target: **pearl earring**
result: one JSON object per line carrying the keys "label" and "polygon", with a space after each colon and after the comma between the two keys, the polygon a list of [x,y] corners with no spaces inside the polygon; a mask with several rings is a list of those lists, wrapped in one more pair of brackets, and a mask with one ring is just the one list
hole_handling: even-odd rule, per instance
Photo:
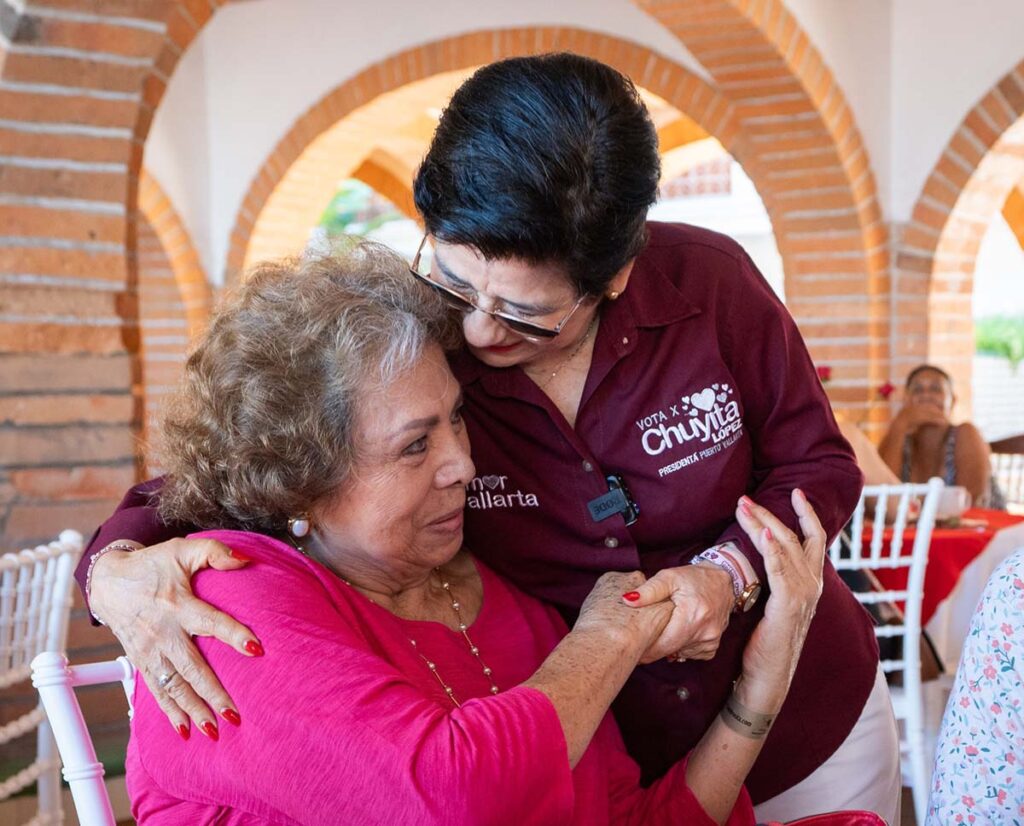
{"label": "pearl earring", "polygon": [[607,293],[607,298],[612,301],[614,301],[618,299],[620,295],[620,291],[614,290]]}
{"label": "pearl earring", "polygon": [[298,516],[288,518],[288,529],[290,534],[297,539],[301,539],[309,534],[311,525],[308,514],[301,514]]}

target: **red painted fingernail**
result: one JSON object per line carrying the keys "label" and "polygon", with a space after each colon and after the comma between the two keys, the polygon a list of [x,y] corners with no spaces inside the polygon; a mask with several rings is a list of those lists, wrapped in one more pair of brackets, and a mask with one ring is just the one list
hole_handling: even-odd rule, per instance
{"label": "red painted fingernail", "polygon": [[639,592],[633,591],[623,593],[622,598],[630,602],[634,602],[640,599],[640,595]]}
{"label": "red painted fingernail", "polygon": [[233,558],[239,561],[247,562],[252,561],[250,557],[234,549],[229,549],[229,555]]}
{"label": "red painted fingernail", "polygon": [[202,723],[200,727],[207,737],[214,741],[219,740],[219,734],[216,726],[213,722],[207,721]]}
{"label": "red painted fingernail", "polygon": [[238,713],[234,709],[226,708],[221,711],[221,716],[230,723],[235,726],[239,726],[241,723],[241,719]]}
{"label": "red painted fingernail", "polygon": [[772,533],[768,527],[764,527],[764,532],[765,538],[769,541],[775,541]]}
{"label": "red painted fingernail", "polygon": [[749,506],[746,501],[740,500],[740,509],[746,516],[751,517],[753,516],[752,512]]}
{"label": "red painted fingernail", "polygon": [[264,651],[260,643],[255,640],[251,639],[245,642],[244,647],[247,652],[252,656],[259,657],[264,655]]}
{"label": "red painted fingernail", "polygon": [[177,727],[177,731],[183,740],[188,740],[190,736],[190,730],[188,726],[184,724],[182,724]]}

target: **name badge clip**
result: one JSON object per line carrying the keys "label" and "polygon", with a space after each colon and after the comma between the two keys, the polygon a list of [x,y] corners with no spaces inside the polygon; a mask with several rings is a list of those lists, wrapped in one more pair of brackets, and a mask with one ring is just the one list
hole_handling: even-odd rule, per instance
{"label": "name badge clip", "polygon": [[587,506],[592,519],[597,523],[618,514],[622,514],[626,526],[630,526],[636,522],[640,512],[639,506],[634,500],[622,476],[618,474],[612,474],[605,477],[609,487],[609,492],[587,502]]}

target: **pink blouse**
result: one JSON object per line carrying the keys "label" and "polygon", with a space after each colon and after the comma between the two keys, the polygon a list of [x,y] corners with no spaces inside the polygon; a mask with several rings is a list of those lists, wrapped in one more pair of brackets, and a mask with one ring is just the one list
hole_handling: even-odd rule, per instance
{"label": "pink blouse", "polygon": [[[527,596],[478,563],[484,590],[483,606],[469,631],[501,692],[496,696],[462,635],[438,623],[410,621],[394,616],[285,544],[257,534],[216,530],[202,535],[220,540],[254,560],[244,569],[232,572],[202,571],[193,580],[197,596],[233,614],[259,637],[266,656],[248,659],[214,639],[199,638],[199,646],[237,705],[242,721],[238,728],[220,720],[218,743],[195,731],[185,743],[168,723],[142,680],[137,683],[126,779],[135,818],[147,824],[426,824],[712,824],[686,785],[683,762],[648,789],[639,788],[639,769],[626,752],[612,717],[607,715],[577,767],[570,771],[564,735],[552,704],[542,692],[518,685],[530,677],[566,631],[556,611]],[[755,823],[748,795],[742,789],[729,826],[748,826]],[[457,709],[423,659],[430,659],[462,705]]]}

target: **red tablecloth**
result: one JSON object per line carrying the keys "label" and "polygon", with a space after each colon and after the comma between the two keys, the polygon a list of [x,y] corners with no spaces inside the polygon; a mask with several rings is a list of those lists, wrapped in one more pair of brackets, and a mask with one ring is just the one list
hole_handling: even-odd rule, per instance
{"label": "red tablecloth", "polygon": [[[952,592],[961,573],[985,548],[999,530],[1023,522],[1024,517],[993,510],[971,509],[962,516],[966,520],[981,520],[985,525],[950,528],[936,526],[933,530],[925,578],[922,611],[922,626],[930,620],[939,604]],[[906,588],[908,569],[881,569],[874,572],[884,588],[895,590]],[[909,555],[912,549],[914,530],[907,530],[903,546],[904,553]],[[870,542],[870,528],[865,533],[865,542]],[[886,530],[887,539],[891,532]]]}

